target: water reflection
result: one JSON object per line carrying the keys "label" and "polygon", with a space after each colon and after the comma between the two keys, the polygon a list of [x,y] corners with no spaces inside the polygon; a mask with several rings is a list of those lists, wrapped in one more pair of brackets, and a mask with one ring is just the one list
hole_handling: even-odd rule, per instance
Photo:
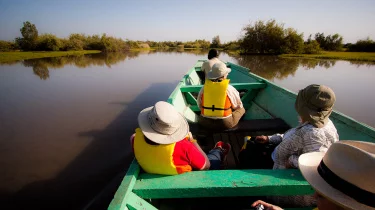
{"label": "water reflection", "polygon": [[335,60],[326,60],[304,59],[282,58],[275,56],[241,56],[236,58],[239,65],[244,66],[250,69],[254,73],[269,80],[278,79],[284,79],[290,75],[294,76],[295,73],[299,67],[303,67],[307,70],[316,68],[317,66],[326,68],[326,69],[330,68],[334,66],[336,62]]}
{"label": "water reflection", "polygon": [[92,54],[86,55],[74,56],[54,57],[48,58],[32,59],[21,61],[12,61],[4,63],[0,63],[0,65],[13,65],[21,63],[26,67],[32,67],[34,74],[38,76],[42,80],[47,80],[50,76],[49,70],[54,69],[60,69],[67,65],[71,65],[75,66],[79,68],[88,68],[94,66],[106,66],[110,68],[111,66],[120,62],[124,62],[127,58],[129,60],[138,57],[139,55],[166,54],[183,54],[206,55],[208,50],[192,49],[185,49],[180,49],[151,50],[133,51],[128,52],[106,53]]}

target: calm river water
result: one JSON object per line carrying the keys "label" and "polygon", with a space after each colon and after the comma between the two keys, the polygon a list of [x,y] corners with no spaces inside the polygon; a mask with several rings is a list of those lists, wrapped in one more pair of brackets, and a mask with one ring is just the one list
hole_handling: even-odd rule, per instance
{"label": "calm river water", "polygon": [[[171,52],[161,52],[151,51],[122,54],[98,54],[75,57],[64,57],[28,60],[0,65],[0,203],[7,205],[11,203],[13,208],[64,209],[81,209],[94,196],[99,192],[118,174],[125,171],[131,157],[128,138],[137,126],[137,116],[140,110],[151,105],[160,100],[166,100],[184,74],[193,66],[198,59],[205,59],[207,52],[197,51]],[[222,52],[219,59],[240,64],[249,68],[257,74],[295,92],[310,84],[315,83],[328,85],[335,91],[337,99],[335,109],[375,128],[375,116],[372,111],[375,106],[374,92],[375,88],[375,64],[355,63],[344,61],[293,59],[283,59],[272,56],[250,56],[232,57]]]}

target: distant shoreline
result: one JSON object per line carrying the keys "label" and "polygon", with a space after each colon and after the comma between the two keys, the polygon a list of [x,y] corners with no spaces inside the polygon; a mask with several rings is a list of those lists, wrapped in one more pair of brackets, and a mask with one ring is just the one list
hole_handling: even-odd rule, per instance
{"label": "distant shoreline", "polygon": [[5,63],[17,61],[22,60],[39,58],[56,57],[74,55],[74,56],[79,55],[101,53],[101,51],[97,50],[84,50],[80,51],[41,51],[21,52],[0,52],[0,63]]}
{"label": "distant shoreline", "polygon": [[239,50],[228,50],[230,51],[225,51],[226,53],[239,56],[240,55],[251,55],[255,56],[260,55],[268,56],[266,55],[274,56],[278,56],[282,58],[296,58],[315,59],[330,59],[339,60],[358,61],[375,62],[375,52],[343,52],[327,51],[323,51],[319,54],[283,54],[279,55],[273,54],[241,54]]}
{"label": "distant shoreline", "polygon": [[279,55],[280,57],[287,58],[298,58],[319,59],[334,59],[343,60],[358,61],[362,61],[375,62],[375,53],[373,52],[338,52],[324,51],[320,54],[285,54]]}

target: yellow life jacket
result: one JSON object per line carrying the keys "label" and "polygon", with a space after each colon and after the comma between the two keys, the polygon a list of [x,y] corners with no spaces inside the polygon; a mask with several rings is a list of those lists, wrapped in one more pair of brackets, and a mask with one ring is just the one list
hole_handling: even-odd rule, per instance
{"label": "yellow life jacket", "polygon": [[178,174],[176,167],[173,162],[173,156],[174,148],[176,143],[168,144],[151,145],[146,142],[143,134],[140,128],[137,128],[134,140],[134,150],[135,156],[139,164],[145,172],[150,173],[157,174],[174,175]]}
{"label": "yellow life jacket", "polygon": [[214,117],[224,117],[228,116],[232,114],[231,103],[227,95],[226,91],[229,84],[229,79],[225,79],[220,82],[214,82],[210,80],[206,80],[204,86],[202,101],[201,113],[203,116]]}

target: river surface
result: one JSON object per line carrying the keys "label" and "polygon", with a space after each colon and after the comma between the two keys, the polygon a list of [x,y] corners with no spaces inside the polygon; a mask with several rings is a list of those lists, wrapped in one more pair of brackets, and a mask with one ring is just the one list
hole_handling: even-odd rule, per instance
{"label": "river surface", "polygon": [[[105,187],[116,175],[125,171],[132,158],[130,151],[128,138],[137,126],[137,114],[144,108],[152,105],[158,100],[166,100],[184,74],[193,66],[198,59],[206,59],[207,52],[203,51],[163,52],[141,52],[106,54],[97,54],[74,57],[65,57],[28,60],[0,65],[0,203],[19,209],[25,208],[52,209],[80,209]],[[329,85],[336,94],[337,100],[335,109],[375,128],[375,116],[373,110],[375,106],[375,65],[370,63],[356,63],[345,61],[299,59],[284,59],[273,56],[247,56],[233,57],[222,52],[220,59],[249,67],[251,71],[288,89],[295,92],[312,83]]]}

